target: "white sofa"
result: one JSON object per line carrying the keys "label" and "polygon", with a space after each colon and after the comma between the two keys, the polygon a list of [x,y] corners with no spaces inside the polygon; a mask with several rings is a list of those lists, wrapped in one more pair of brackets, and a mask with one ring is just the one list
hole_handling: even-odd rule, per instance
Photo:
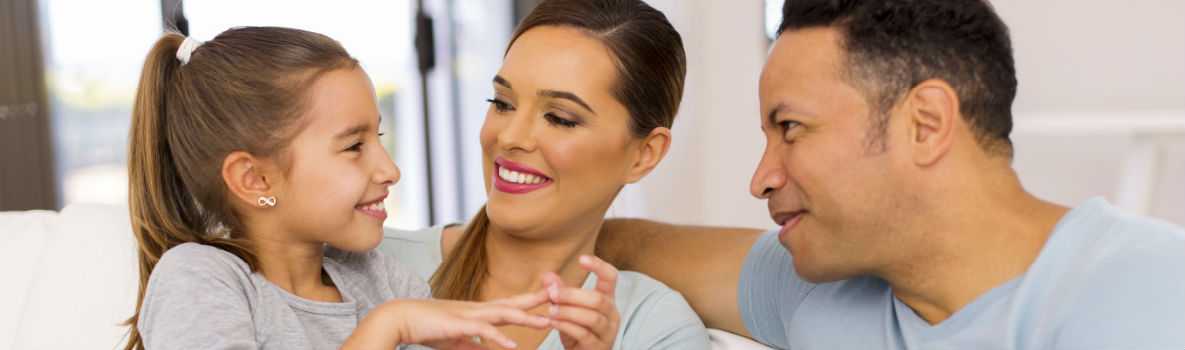
{"label": "white sofa", "polygon": [[[46,211],[0,212],[0,276],[5,276],[0,292],[0,349],[28,350],[43,349],[114,349],[122,346],[127,329],[119,324],[132,314],[138,283],[135,241],[130,231],[126,208],[103,205],[71,205],[59,212]],[[711,330],[714,349],[766,349],[761,345],[723,331]]]}

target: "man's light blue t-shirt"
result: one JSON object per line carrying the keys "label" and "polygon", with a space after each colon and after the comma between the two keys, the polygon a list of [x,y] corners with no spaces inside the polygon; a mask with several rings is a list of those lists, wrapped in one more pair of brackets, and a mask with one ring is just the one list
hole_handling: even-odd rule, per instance
{"label": "man's light blue t-shirt", "polygon": [[795,272],[790,254],[779,244],[775,232],[768,233],[755,244],[745,262],[738,290],[738,302],[746,327],[757,340],[777,348],[792,349],[1156,349],[1185,350],[1185,230],[1160,221],[1122,213],[1098,197],[1070,211],[1058,224],[1028,272],[983,294],[939,324],[932,326],[896,298],[886,281],[869,277],[819,284],[803,281]]}

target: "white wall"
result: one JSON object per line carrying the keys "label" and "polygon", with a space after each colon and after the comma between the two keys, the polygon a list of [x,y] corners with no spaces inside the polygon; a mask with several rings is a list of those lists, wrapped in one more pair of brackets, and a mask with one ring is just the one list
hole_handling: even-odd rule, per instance
{"label": "white wall", "polygon": [[[1185,121],[1185,2],[1174,0],[1133,0],[1120,3],[1098,0],[995,0],[995,7],[1011,29],[1020,86],[1015,108],[1017,128],[1014,137],[1018,152],[1014,164],[1027,188],[1044,197],[1070,206],[1100,194],[1115,202],[1125,163],[1130,160],[1132,147],[1149,141],[1149,137],[1125,133],[1120,127],[1068,136],[1039,127],[1040,121],[1052,118],[1087,123],[1107,119],[1123,121],[1151,116],[1171,122]],[[748,196],[748,182],[764,145],[758,130],[757,80],[767,47],[763,34],[763,1],[649,0],[651,4],[665,12],[685,39],[689,63],[687,90],[674,131],[675,141],[670,155],[651,177],[624,192],[611,215],[648,217],[683,223],[772,227],[763,203]],[[1185,134],[1168,133],[1160,141],[1148,213],[1185,225],[1185,172]]]}
{"label": "white wall", "polygon": [[749,178],[760,156],[763,145],[758,123],[757,84],[767,45],[763,32],[763,5],[760,1],[664,0],[649,0],[650,4],[663,11],[683,37],[688,60],[688,74],[681,111],[675,122],[673,147],[670,154],[653,174],[633,188],[628,188],[619,199],[618,208],[610,213],[626,216],[641,216],[683,223],[724,225],[769,226],[764,203],[748,195]]}

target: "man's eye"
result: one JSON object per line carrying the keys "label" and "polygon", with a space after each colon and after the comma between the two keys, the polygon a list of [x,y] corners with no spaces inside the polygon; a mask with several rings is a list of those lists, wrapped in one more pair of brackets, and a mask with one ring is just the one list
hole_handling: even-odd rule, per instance
{"label": "man's eye", "polygon": [[781,128],[783,139],[787,141],[791,141],[793,139],[792,134],[794,130],[801,126],[801,123],[791,120],[778,122],[778,126]]}

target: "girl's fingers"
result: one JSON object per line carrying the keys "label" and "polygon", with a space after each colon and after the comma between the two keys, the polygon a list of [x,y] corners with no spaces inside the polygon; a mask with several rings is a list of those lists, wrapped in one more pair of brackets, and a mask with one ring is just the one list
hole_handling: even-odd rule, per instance
{"label": "girl's fingers", "polygon": [[561,278],[555,272],[547,272],[542,277],[542,282],[544,286],[544,290],[550,302],[555,303],[556,301],[558,291],[565,286]]}
{"label": "girl's fingers", "polygon": [[579,259],[580,266],[586,270],[596,274],[597,278],[597,283],[596,290],[606,295],[611,297],[615,295],[615,289],[618,277],[618,270],[612,265],[594,256],[582,255]]}
{"label": "girl's fingers", "polygon": [[482,338],[483,341],[492,341],[505,348],[511,349],[517,347],[516,343],[493,326],[485,323],[469,321],[458,322],[457,326],[465,336],[469,337],[476,336]]}
{"label": "girl's fingers", "polygon": [[548,327],[548,319],[545,317],[533,315],[519,309],[506,306],[486,304],[466,311],[465,317],[472,320],[476,320],[488,323],[496,326],[509,325],[519,325],[540,329]]}
{"label": "girl's fingers", "polygon": [[435,349],[448,350],[488,350],[488,348],[479,344],[466,340],[448,340],[450,341],[430,342],[423,344]]}
{"label": "girl's fingers", "polygon": [[508,298],[492,301],[489,303],[500,305],[516,308],[516,309],[527,310],[539,306],[548,302],[549,300],[548,295],[546,290],[542,290],[524,294]]}

